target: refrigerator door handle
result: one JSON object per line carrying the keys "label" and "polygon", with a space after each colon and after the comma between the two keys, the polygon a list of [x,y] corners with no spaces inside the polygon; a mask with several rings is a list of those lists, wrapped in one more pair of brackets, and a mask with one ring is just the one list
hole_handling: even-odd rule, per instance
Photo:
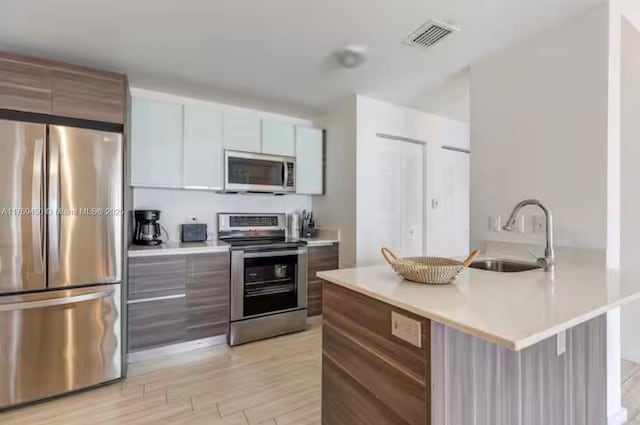
{"label": "refrigerator door handle", "polygon": [[59,217],[60,211],[60,181],[61,177],[60,168],[60,141],[54,136],[55,132],[50,132],[49,149],[48,203],[47,208],[49,241],[48,246],[49,251],[48,256],[48,260],[49,276],[59,271],[60,237],[59,226],[60,228],[60,221]]}
{"label": "refrigerator door handle", "polygon": [[23,302],[18,302],[0,303],[0,312],[8,311],[25,310],[72,304],[109,297],[113,296],[115,290],[111,288],[109,289],[67,297],[63,297]]}
{"label": "refrigerator door handle", "polygon": [[34,261],[34,271],[39,274],[43,274],[44,264],[44,222],[45,218],[44,203],[43,167],[44,153],[44,139],[37,139],[35,142],[33,162],[32,189],[32,196],[31,205],[33,210],[28,213],[31,215],[32,235],[32,244],[33,250],[32,254]]}

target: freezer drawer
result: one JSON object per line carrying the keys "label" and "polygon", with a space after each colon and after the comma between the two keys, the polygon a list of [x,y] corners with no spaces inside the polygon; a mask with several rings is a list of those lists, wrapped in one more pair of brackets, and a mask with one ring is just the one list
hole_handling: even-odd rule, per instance
{"label": "freezer drawer", "polygon": [[94,287],[55,291],[43,293],[0,297],[0,346],[2,350],[0,357],[0,409],[27,402],[45,398],[88,387],[121,377],[121,354],[120,285],[103,285]]}

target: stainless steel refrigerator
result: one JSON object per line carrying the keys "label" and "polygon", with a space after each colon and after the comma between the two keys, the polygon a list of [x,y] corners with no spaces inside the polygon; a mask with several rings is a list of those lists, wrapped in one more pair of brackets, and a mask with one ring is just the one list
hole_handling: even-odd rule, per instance
{"label": "stainless steel refrigerator", "polygon": [[122,134],[70,127],[0,120],[0,409],[88,387],[119,378],[122,374],[121,299],[123,216],[123,143]]}

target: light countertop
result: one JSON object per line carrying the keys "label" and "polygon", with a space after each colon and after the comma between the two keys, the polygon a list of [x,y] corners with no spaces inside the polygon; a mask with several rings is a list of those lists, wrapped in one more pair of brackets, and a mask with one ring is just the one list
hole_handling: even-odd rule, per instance
{"label": "light countertop", "polygon": [[389,265],[319,272],[318,277],[424,317],[513,350],[521,350],[565,330],[605,313],[610,310],[640,298],[640,273],[605,269],[603,262],[568,255],[558,257],[555,271],[551,273],[539,270],[516,273],[501,273],[472,269],[465,269],[453,284],[441,286],[427,285],[410,282],[395,274]]}
{"label": "light countertop", "polygon": [[205,253],[229,252],[229,245],[224,242],[216,240],[203,242],[192,242],[188,243],[174,242],[163,243],[155,246],[146,246],[130,245],[128,252],[128,257],[147,257],[167,255],[203,254]]}
{"label": "light countertop", "polygon": [[[229,245],[225,242],[217,240],[210,240],[212,241],[187,243],[175,242],[170,242],[155,246],[141,246],[133,245],[128,248],[128,257],[147,257],[169,255],[177,255],[200,254],[222,252],[229,252]],[[339,242],[337,239],[312,238],[313,239],[303,239],[309,247],[320,246],[327,246]]]}

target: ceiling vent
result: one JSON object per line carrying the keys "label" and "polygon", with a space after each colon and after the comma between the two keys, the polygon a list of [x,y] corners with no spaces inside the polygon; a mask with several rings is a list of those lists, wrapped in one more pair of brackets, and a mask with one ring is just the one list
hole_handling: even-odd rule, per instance
{"label": "ceiling vent", "polygon": [[405,44],[423,48],[429,48],[455,32],[459,31],[459,29],[449,25],[431,19],[415,31],[404,40]]}

